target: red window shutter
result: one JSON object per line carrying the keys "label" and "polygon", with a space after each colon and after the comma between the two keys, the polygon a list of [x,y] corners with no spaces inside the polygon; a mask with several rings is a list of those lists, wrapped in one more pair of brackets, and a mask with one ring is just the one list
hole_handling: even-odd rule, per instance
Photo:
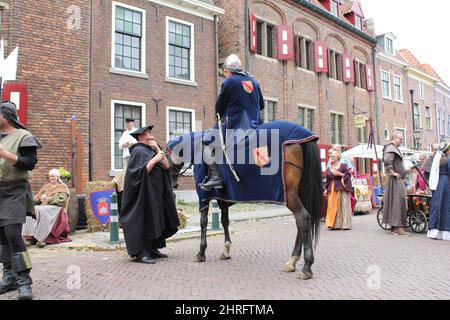
{"label": "red window shutter", "polygon": [[293,31],[292,26],[288,25],[279,25],[277,26],[278,36],[278,59],[281,60],[292,60],[294,59],[293,40]]}
{"label": "red window shutter", "polygon": [[6,100],[10,100],[15,103],[18,109],[18,113],[19,121],[25,125],[27,124],[27,103],[28,95],[27,88],[26,84],[22,83],[5,83],[2,96]]}
{"label": "red window shutter", "polygon": [[257,51],[257,20],[255,15],[251,13],[250,18],[250,50],[251,52],[256,53]]}
{"label": "red window shutter", "polygon": [[342,56],[343,82],[346,83],[354,83],[355,81],[355,75],[354,58],[352,55],[348,54],[343,54]]}
{"label": "red window shutter", "polygon": [[329,145],[325,145],[319,144],[318,147],[319,148],[321,165],[322,173],[325,177],[326,176],[328,160],[328,154],[330,147]]}
{"label": "red window shutter", "polygon": [[374,91],[374,74],[373,65],[368,64],[365,66],[366,76],[367,90],[370,91]]}
{"label": "red window shutter", "polygon": [[315,71],[319,73],[327,73],[328,71],[328,50],[326,42],[322,41],[317,41],[314,43],[315,59]]}

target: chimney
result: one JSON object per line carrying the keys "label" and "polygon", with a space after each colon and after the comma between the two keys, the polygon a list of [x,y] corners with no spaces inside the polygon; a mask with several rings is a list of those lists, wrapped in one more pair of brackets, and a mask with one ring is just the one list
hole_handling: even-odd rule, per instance
{"label": "chimney", "polygon": [[375,23],[373,18],[368,18],[363,21],[363,27],[366,33],[373,37],[375,37]]}

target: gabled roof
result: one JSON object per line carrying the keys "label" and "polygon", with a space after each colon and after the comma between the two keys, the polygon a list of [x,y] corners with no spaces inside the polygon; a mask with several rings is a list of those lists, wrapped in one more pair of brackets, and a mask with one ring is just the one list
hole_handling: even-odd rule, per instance
{"label": "gabled roof", "polygon": [[437,79],[446,86],[448,86],[445,82],[435,70],[430,64],[422,64],[423,69],[430,75]]}
{"label": "gabled roof", "polygon": [[351,1],[345,4],[342,4],[340,7],[340,13],[343,17],[344,16],[353,12],[358,15],[364,18],[364,14],[360,3],[358,0],[354,1]]}
{"label": "gabled roof", "polygon": [[399,53],[400,57],[410,65],[415,68],[418,69],[423,72],[426,72],[419,60],[412,54],[410,50],[406,49],[401,49],[403,50],[399,50],[398,55]]}

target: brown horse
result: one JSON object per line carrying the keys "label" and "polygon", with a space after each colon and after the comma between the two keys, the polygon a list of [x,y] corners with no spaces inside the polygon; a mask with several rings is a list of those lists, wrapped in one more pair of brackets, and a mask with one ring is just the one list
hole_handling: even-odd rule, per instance
{"label": "brown horse", "polygon": [[[304,257],[304,266],[299,275],[300,279],[307,280],[313,278],[312,266],[314,262],[314,248],[317,243],[320,223],[323,189],[320,154],[315,140],[302,144],[293,144],[285,146],[284,161],[281,165],[283,169],[283,174],[286,187],[286,206],[294,215],[297,228],[297,235],[293,252],[291,257],[284,267],[283,272],[295,272],[297,263],[300,259],[303,247]],[[231,240],[229,230],[229,210],[230,204],[223,201],[218,201],[221,212],[221,222],[224,230],[225,240],[225,246],[219,259],[226,260],[230,259]],[[207,248],[207,230],[209,206],[201,212],[201,239],[200,250],[195,259],[196,262],[206,262],[205,252]],[[182,175],[181,171],[185,164],[177,157],[170,154],[169,159],[171,166],[169,171],[174,188],[178,188],[178,178]]]}

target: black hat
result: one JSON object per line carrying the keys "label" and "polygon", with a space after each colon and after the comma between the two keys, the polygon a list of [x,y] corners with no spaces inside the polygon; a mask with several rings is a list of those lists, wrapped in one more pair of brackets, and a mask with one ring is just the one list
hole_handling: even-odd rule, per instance
{"label": "black hat", "polygon": [[138,139],[138,137],[142,134],[146,132],[144,131],[150,130],[150,131],[152,130],[154,126],[152,125],[150,126],[144,127],[139,129],[132,133],[130,135],[136,139]]}
{"label": "black hat", "polygon": [[131,118],[128,118],[126,119],[125,120],[126,123],[132,122],[135,122],[135,120]]}
{"label": "black hat", "polygon": [[5,117],[15,128],[19,129],[23,129],[27,130],[26,126],[23,125],[23,124],[18,121],[17,109],[15,104],[9,101],[2,101],[0,105],[0,111],[4,118]]}

